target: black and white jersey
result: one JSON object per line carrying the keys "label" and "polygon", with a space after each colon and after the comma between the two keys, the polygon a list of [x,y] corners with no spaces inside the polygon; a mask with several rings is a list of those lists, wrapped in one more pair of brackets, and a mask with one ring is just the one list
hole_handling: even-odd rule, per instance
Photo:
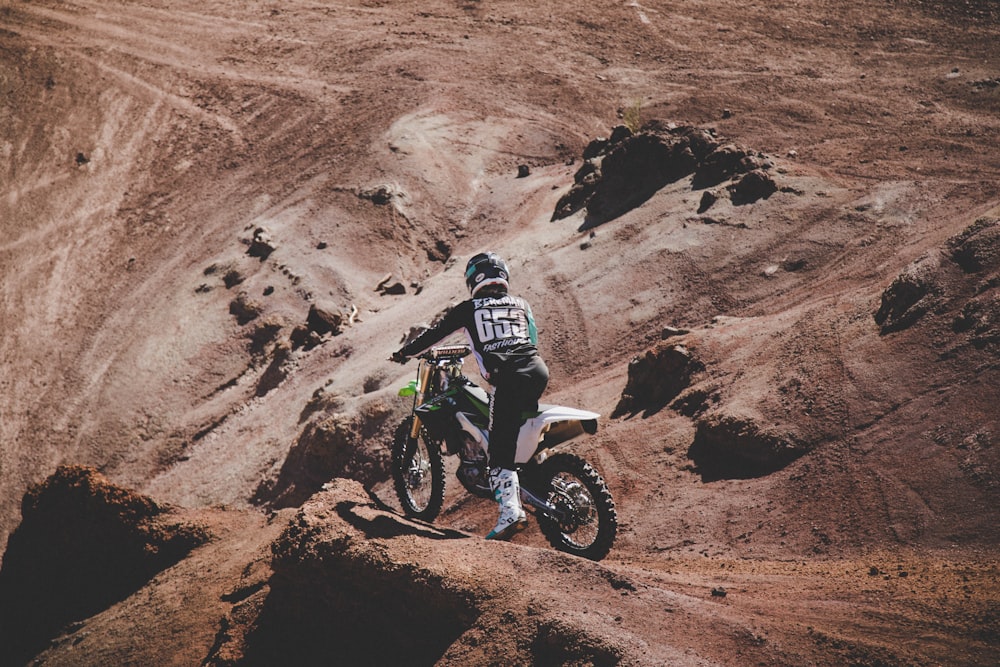
{"label": "black and white jersey", "polygon": [[419,355],[439,343],[449,335],[461,331],[466,335],[473,350],[483,376],[488,382],[493,373],[507,365],[529,359],[537,355],[537,330],[530,306],[523,298],[504,294],[469,299],[459,304],[446,314],[437,325],[426,331],[399,351],[407,357]]}

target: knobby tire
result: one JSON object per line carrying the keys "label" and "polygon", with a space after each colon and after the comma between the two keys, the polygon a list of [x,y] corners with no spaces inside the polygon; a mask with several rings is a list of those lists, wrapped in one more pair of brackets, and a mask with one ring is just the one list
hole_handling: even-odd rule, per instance
{"label": "knobby tire", "polygon": [[[414,416],[410,416],[398,425],[395,431],[391,453],[391,471],[395,490],[404,514],[409,517],[431,522],[437,517],[443,506],[445,490],[445,471],[443,458],[439,443],[428,439],[426,431],[421,428],[416,439],[410,438]],[[414,495],[419,491],[428,495],[426,501]],[[413,462],[415,456],[419,457],[414,466]]]}
{"label": "knobby tire", "polygon": [[[592,501],[590,521],[586,524],[565,526],[546,516],[538,514],[539,527],[546,538],[555,549],[596,561],[603,559],[610,551],[617,533],[617,515],[613,499],[604,480],[592,466],[579,456],[567,453],[556,453],[545,460],[537,472],[538,490],[552,502],[565,504],[553,484],[557,477],[573,481],[583,486]],[[583,542],[578,539],[581,534],[595,529],[594,537]]]}

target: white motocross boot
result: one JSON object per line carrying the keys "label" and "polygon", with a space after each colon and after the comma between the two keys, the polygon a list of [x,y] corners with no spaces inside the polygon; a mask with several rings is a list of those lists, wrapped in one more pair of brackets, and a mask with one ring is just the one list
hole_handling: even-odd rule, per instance
{"label": "white motocross boot", "polygon": [[526,526],[527,518],[521,504],[518,473],[513,470],[498,468],[492,468],[489,475],[494,497],[498,502],[500,514],[496,525],[487,535],[485,539],[492,540],[507,540]]}

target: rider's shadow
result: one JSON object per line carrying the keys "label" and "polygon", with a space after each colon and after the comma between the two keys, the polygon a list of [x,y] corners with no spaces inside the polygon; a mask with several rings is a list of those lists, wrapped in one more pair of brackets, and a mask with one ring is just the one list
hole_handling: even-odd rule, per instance
{"label": "rider's shadow", "polygon": [[379,507],[353,501],[341,501],[335,507],[335,511],[341,519],[370,538],[390,538],[411,535],[437,540],[452,539],[467,539],[473,537],[469,534],[448,528],[441,528],[406,518],[395,513],[373,494],[369,494]]}

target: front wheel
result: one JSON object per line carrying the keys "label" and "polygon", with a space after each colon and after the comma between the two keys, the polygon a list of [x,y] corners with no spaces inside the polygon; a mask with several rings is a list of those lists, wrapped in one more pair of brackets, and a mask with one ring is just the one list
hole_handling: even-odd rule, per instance
{"label": "front wheel", "polygon": [[443,459],[439,442],[428,439],[426,431],[421,427],[416,438],[411,437],[414,416],[410,416],[397,426],[391,452],[391,469],[395,490],[405,515],[427,521],[434,521],[443,506],[445,487],[445,473]]}
{"label": "front wheel", "polygon": [[536,487],[539,494],[560,511],[560,517],[549,516],[539,513],[538,520],[541,531],[552,546],[561,551],[597,561],[605,557],[612,547],[617,531],[617,515],[613,499],[604,480],[592,466],[580,457],[567,453],[557,453],[546,459],[535,473],[538,483]]}

